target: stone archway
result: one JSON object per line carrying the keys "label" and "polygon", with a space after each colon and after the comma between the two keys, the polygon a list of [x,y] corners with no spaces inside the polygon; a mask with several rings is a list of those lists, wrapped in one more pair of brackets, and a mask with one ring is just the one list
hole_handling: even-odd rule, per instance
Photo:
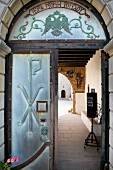
{"label": "stone archway", "polygon": [[[3,0],[0,2],[1,10],[1,14],[0,33],[0,48],[1,52],[0,63],[2,65],[1,75],[2,82],[4,82],[5,68],[5,56],[12,51],[11,50],[5,43],[6,39],[6,36],[11,23],[13,19],[20,9],[30,1],[22,0],[17,2],[16,0],[12,1],[3,1]],[[108,44],[104,49],[110,56],[109,62],[110,64],[110,68],[109,73],[110,71],[109,77],[110,85],[110,115],[111,119],[110,128],[110,132],[111,136],[113,132],[112,129],[113,128],[112,121],[113,117],[112,108],[112,90],[113,92],[112,85],[112,77],[113,69],[112,71],[113,55],[113,50],[112,52],[113,46],[113,42],[112,37],[113,39],[112,25],[113,25],[112,21],[113,15],[112,17],[113,7],[113,2],[111,1],[88,1],[92,7],[95,7],[98,11],[102,17],[105,22],[107,28],[110,35],[111,40]],[[3,107],[4,99],[4,95],[5,91],[3,86],[1,84],[1,96],[0,100],[2,104],[1,103],[1,107],[0,111],[3,115],[4,111],[4,105]],[[110,140],[110,153],[113,153],[112,144],[112,143]],[[110,165],[111,166],[113,166],[113,162],[111,160]],[[82,1],[83,4],[86,4],[86,1]],[[2,145],[0,145],[3,150],[4,150],[3,148],[4,144]],[[1,130],[4,130],[4,126],[3,129]],[[111,154],[110,157],[111,159]]]}
{"label": "stone archway", "polygon": [[72,112],[75,113],[76,113],[76,93],[81,93],[85,92],[85,68],[83,67],[59,67],[58,70],[58,72],[62,74],[66,77],[67,77],[67,78],[70,82],[72,86],[72,89],[73,93],[72,91],[73,97],[72,97],[73,99],[73,105]]}

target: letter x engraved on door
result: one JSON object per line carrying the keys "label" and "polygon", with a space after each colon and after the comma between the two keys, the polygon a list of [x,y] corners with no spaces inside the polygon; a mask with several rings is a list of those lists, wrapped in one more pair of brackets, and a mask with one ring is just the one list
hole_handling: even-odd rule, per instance
{"label": "letter x engraved on door", "polygon": [[[16,87],[20,88],[21,91],[27,103],[27,105],[26,110],[25,110],[21,119],[18,123],[19,127],[20,125],[21,127],[26,120],[27,116],[28,116],[29,123],[28,128],[28,133],[33,133],[32,126],[33,126],[32,122],[33,124],[33,119],[32,117],[33,115],[38,125],[40,125],[38,118],[36,115],[36,112],[34,106],[33,108],[33,104],[41,88],[44,88],[44,85],[43,84],[39,84],[36,92],[34,96],[33,97],[32,89],[33,91],[32,87],[33,89],[32,84],[32,80],[33,76],[35,76],[37,72],[41,70],[42,68],[41,63],[41,59],[36,58],[38,57],[33,57],[31,55],[28,59],[28,93],[27,91],[23,85],[19,85]],[[37,62],[37,67],[34,67],[33,69],[33,62]]]}

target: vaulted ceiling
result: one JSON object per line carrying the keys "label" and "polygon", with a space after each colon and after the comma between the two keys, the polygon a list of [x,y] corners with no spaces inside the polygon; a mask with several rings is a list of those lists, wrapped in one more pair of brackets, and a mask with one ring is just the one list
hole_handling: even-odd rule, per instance
{"label": "vaulted ceiling", "polygon": [[83,67],[87,64],[90,59],[91,58],[92,58],[96,51],[95,50],[83,49],[84,50],[80,49],[79,50],[69,49],[65,49],[67,50],[63,49],[61,49],[59,50],[58,61],[59,67]]}

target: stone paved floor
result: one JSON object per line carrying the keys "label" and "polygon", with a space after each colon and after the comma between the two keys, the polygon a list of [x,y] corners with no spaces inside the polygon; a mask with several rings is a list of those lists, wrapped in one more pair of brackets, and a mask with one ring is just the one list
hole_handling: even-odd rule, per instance
{"label": "stone paved floor", "polygon": [[71,101],[61,100],[59,102],[59,112],[58,139],[58,170],[98,170],[100,169],[101,149],[101,147],[99,151],[98,152],[96,147],[87,146],[86,150],[84,147],[84,142],[87,137],[89,133],[89,132],[82,121],[80,115],[76,114],[68,113],[68,111],[71,107]]}

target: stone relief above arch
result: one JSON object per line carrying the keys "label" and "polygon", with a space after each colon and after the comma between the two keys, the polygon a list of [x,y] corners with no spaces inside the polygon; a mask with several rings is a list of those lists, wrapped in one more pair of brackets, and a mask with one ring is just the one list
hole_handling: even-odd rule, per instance
{"label": "stone relief above arch", "polygon": [[81,39],[90,40],[94,39],[97,40],[101,39],[102,40],[106,40],[106,37],[103,29],[102,26],[98,20],[93,14],[93,13],[86,8],[79,4],[72,1],[63,0],[61,1],[56,1],[50,0],[52,1],[44,1],[43,3],[37,4],[25,11],[17,21],[11,32],[11,34],[9,39],[12,40],[38,40],[59,39]]}

